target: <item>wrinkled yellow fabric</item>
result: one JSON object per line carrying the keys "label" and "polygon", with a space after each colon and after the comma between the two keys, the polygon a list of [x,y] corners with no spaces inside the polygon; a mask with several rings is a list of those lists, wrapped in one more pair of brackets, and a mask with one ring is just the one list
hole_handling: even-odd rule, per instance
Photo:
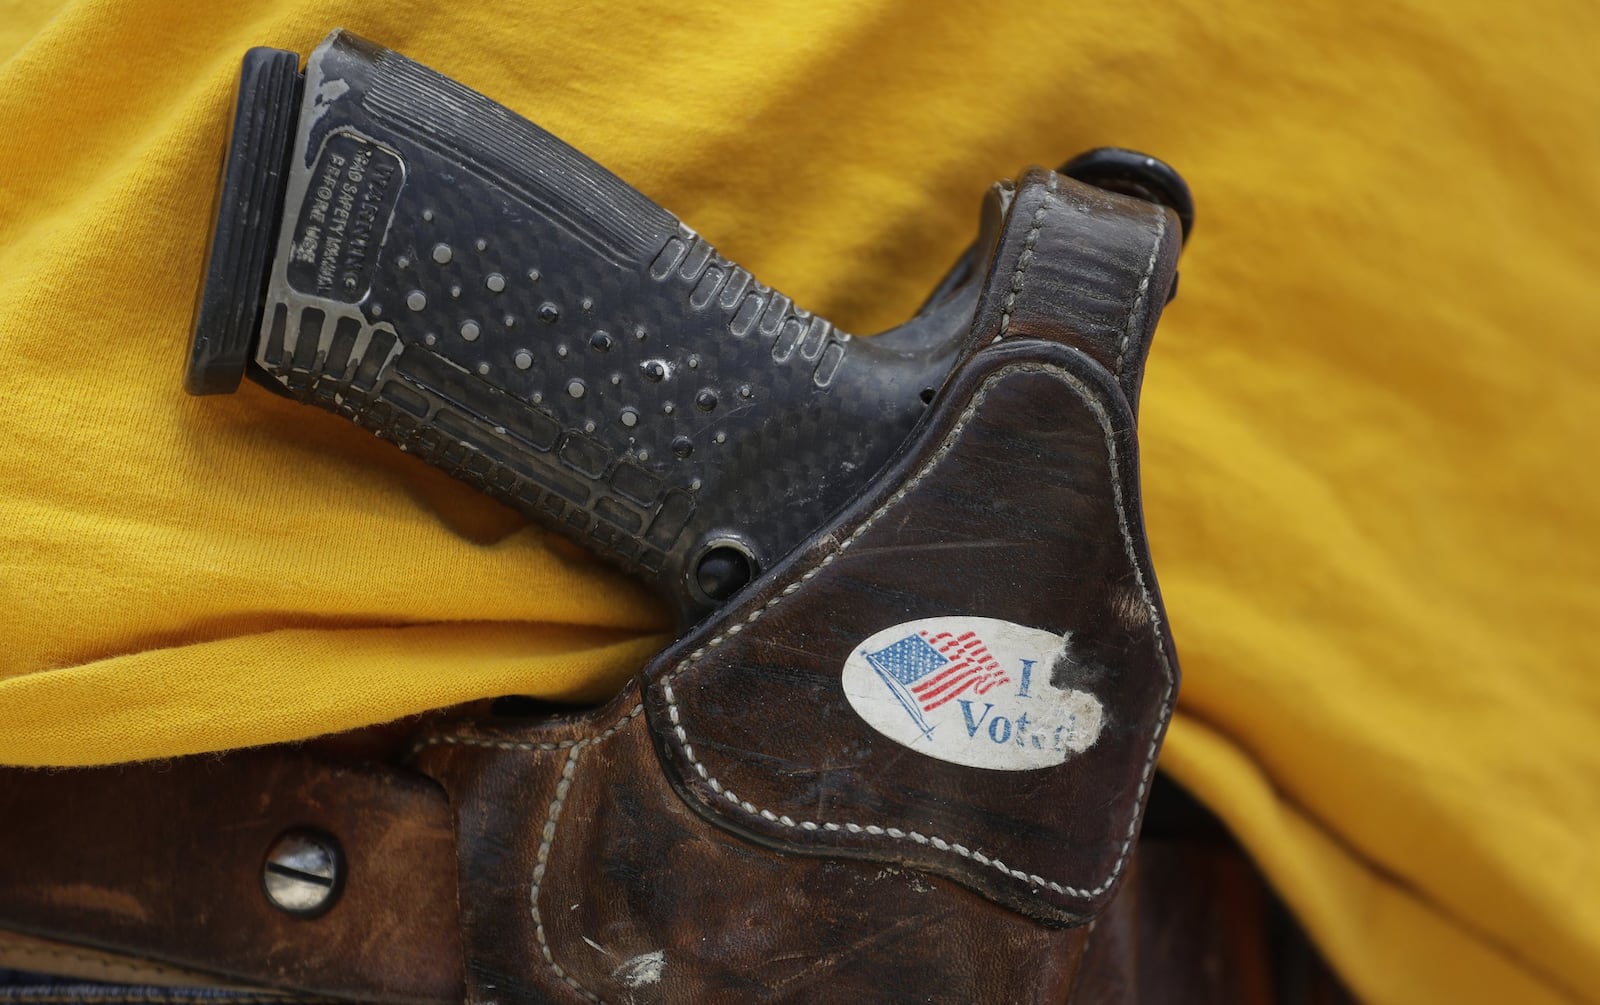
{"label": "wrinkled yellow fabric", "polygon": [[154,757],[298,738],[504,691],[598,699],[662,643],[665,620],[638,590],[464,488],[346,423],[247,387],[236,397],[188,399],[179,384],[220,144],[241,51],[262,43],[306,52],[335,24],[395,47],[521,111],[616,170],[768,280],[856,332],[903,318],[972,233],[978,196],[990,180],[1106,142],[1152,150],[1182,168],[1198,195],[1201,218],[1152,359],[1141,418],[1147,524],[1187,677],[1163,765],[1225,817],[1361,996],[1379,1003],[1600,1001],[1600,638],[1596,375],[1600,362],[1600,9],[1587,2],[1239,2],[932,5],[921,1],[488,5],[359,0],[187,4],[173,0],[2,0],[0,31],[0,762],[68,765]]}

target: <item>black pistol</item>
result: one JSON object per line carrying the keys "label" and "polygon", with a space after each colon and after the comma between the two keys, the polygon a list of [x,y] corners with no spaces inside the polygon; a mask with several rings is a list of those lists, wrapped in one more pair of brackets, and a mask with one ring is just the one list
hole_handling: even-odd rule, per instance
{"label": "black pistol", "polygon": [[[979,237],[911,321],[871,338],[856,338],[763,284],[641,193],[528,120],[409,59],[346,32],[334,32],[301,65],[293,52],[255,48],[244,63],[220,185],[205,283],[197,301],[186,388],[196,394],[232,392],[246,373],[268,388],[343,415],[654,584],[683,626],[694,623],[797,546],[867,485],[904,442],[957,366],[997,336],[977,323],[983,301],[1015,296],[1005,275],[991,275],[995,247],[1008,227],[1028,227],[1033,210],[1014,220],[1018,184],[996,184],[985,200]],[[1142,200],[1137,223],[1159,220],[1165,236],[1104,226],[1101,212],[1085,212],[1073,260],[1050,279],[1078,284],[1060,297],[1090,350],[1117,345],[1131,403],[1150,333],[1173,286],[1171,264],[1194,212],[1182,180],[1160,161],[1104,148],[1062,168],[1097,189],[1056,177],[1080,202],[1118,191]]]}

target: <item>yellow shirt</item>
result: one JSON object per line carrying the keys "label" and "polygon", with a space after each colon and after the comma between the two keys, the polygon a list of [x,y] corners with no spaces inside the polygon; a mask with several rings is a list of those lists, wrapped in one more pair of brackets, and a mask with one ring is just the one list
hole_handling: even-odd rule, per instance
{"label": "yellow shirt", "polygon": [[1588,2],[1075,3],[836,2],[481,6],[416,2],[0,0],[0,762],[92,764],[302,738],[488,694],[602,698],[663,642],[664,620],[638,590],[489,501],[344,422],[265,394],[189,399],[179,386],[221,143],[240,55],[253,44],[307,51],[336,23],[400,50],[523,112],[618,172],[763,277],[854,332],[902,319],[971,235],[979,195],[990,180],[1103,143],[1151,150],[1184,171],[1201,207],[1178,298],[1158,334],[1142,407],[1143,472],[1150,538],[1187,677],[1162,765],[1224,816],[1360,995],[1378,1003],[1600,1001],[1600,567],[1597,376],[1600,364],[1600,9]]}

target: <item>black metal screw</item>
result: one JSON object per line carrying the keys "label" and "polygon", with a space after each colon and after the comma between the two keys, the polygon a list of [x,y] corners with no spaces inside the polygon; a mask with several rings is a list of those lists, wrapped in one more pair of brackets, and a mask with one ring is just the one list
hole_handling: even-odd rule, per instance
{"label": "black metal screw", "polygon": [[724,601],[753,579],[756,572],[755,561],[746,549],[732,542],[716,542],[702,554],[695,566],[695,584],[704,595],[713,601]]}

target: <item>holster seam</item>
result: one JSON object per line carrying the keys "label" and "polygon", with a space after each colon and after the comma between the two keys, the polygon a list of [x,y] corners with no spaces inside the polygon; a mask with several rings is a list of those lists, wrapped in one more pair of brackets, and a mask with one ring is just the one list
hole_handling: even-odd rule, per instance
{"label": "holster seam", "polygon": [[[1004,338],[1009,330],[1012,309],[1024,286],[1026,271],[1034,256],[1034,251],[1042,225],[1049,209],[1049,199],[1044,199],[1034,211],[1026,237],[1013,274],[1000,319],[999,335]],[[1046,188],[1051,194],[1058,190],[1059,176],[1052,172]]]}
{"label": "holster seam", "polygon": [[1120,342],[1113,375],[1121,377],[1129,345],[1135,331],[1141,324],[1154,269],[1162,249],[1168,226],[1168,212],[1162,207],[1156,206],[1153,213],[1157,227],[1150,254],[1137,289],[1137,294]]}
{"label": "holster seam", "polygon": [[643,713],[644,707],[641,702],[602,732],[593,736],[557,741],[534,742],[524,741],[501,741],[444,734],[430,736],[411,747],[405,758],[408,762],[426,749],[441,744],[497,749],[507,751],[554,751],[594,745],[612,736],[630,721]]}
{"label": "holster seam", "polygon": [[546,934],[539,902],[539,897],[562,808],[574,778],[576,766],[584,747],[604,740],[614,733],[617,728],[638,713],[637,709],[611,729],[593,739],[574,743],[564,765],[552,800],[548,809],[534,868],[530,899],[536,938],[546,962],[556,976],[590,1001],[598,1003],[601,999],[564,970],[554,959]]}

